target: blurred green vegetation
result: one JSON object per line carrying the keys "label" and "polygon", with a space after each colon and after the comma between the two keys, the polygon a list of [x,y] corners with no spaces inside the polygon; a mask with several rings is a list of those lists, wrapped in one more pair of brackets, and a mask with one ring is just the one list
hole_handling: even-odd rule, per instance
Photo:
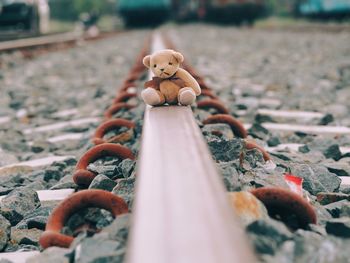
{"label": "blurred green vegetation", "polygon": [[49,1],[51,16],[53,19],[71,21],[76,21],[82,13],[87,13],[92,12],[103,15],[111,15],[115,13],[115,6],[116,0],[51,0]]}

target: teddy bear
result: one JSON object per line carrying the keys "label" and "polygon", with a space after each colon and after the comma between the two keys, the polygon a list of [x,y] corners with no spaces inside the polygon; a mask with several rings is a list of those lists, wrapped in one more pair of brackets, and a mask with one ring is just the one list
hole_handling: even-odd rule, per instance
{"label": "teddy bear", "polygon": [[196,100],[196,96],[200,95],[201,89],[196,80],[187,71],[180,67],[180,65],[184,60],[183,54],[170,49],[166,49],[158,51],[151,55],[148,55],[143,58],[143,64],[152,71],[154,75],[153,79],[145,83],[145,89],[141,92],[141,96],[145,103],[152,106],[157,106],[165,104],[174,105],[179,104],[184,106],[193,104]]}

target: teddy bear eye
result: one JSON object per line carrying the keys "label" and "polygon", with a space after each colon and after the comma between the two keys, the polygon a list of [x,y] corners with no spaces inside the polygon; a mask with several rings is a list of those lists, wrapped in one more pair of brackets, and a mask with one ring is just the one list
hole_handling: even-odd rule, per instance
{"label": "teddy bear eye", "polygon": [[167,64],[172,65],[174,64],[170,62]]}
{"label": "teddy bear eye", "polygon": [[158,65],[154,64],[154,68],[158,67],[156,66]]}

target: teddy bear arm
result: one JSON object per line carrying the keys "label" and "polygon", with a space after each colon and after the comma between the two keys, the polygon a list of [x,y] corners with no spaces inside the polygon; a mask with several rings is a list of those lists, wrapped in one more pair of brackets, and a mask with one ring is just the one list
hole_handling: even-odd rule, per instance
{"label": "teddy bear arm", "polygon": [[185,87],[189,87],[192,88],[196,95],[197,96],[201,94],[201,89],[198,83],[193,77],[190,73],[185,70],[181,68],[177,71],[176,76],[184,81],[185,85]]}

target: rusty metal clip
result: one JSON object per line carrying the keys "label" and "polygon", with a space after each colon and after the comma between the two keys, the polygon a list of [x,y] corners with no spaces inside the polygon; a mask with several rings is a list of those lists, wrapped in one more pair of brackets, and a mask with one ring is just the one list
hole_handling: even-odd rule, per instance
{"label": "rusty metal clip", "polygon": [[208,109],[212,108],[216,110],[218,113],[223,114],[229,114],[229,111],[221,101],[213,99],[206,99],[208,100],[204,100],[197,102],[197,107],[201,109]]}
{"label": "rusty metal clip", "polygon": [[244,141],[245,145],[245,148],[249,150],[256,149],[258,149],[262,154],[265,161],[267,161],[271,160],[271,158],[269,154],[267,152],[263,147],[259,145],[255,142],[254,141],[245,139]]}
{"label": "rusty metal clip", "polygon": [[291,215],[295,215],[299,226],[289,226],[296,228],[306,228],[308,224],[316,224],[317,218],[314,208],[302,197],[292,191],[281,188],[268,187],[265,187],[252,190],[251,193],[257,197],[266,207],[271,217],[273,217],[278,215],[282,221],[288,224],[287,220]]}
{"label": "rusty metal clip", "polygon": [[69,218],[74,214],[85,208],[91,207],[95,207],[108,210],[112,213],[114,217],[128,212],[128,207],[123,199],[107,191],[94,189],[92,190],[83,190],[73,194],[64,200],[54,209],[47,222],[45,232],[41,236],[39,242],[44,249],[53,246],[68,248],[74,239],[74,237],[62,234],[60,232]]}
{"label": "rusty metal clip", "polygon": [[136,93],[122,92],[114,99],[114,103],[125,102],[126,102],[130,99],[138,96],[137,95]]}
{"label": "rusty metal clip", "polygon": [[93,162],[102,157],[109,156],[114,156],[118,157],[122,159],[129,159],[133,160],[136,158],[130,149],[124,146],[117,144],[110,143],[106,143],[95,146],[87,151],[80,159],[76,166],[76,169],[73,176],[73,179],[76,184],[82,187],[88,187],[93,179],[97,176],[92,172],[86,169],[89,164]]}
{"label": "rusty metal clip", "polygon": [[218,97],[212,93],[213,92],[209,89],[203,89],[201,92],[200,96],[206,97],[210,97],[209,98],[218,100]]}
{"label": "rusty metal clip", "polygon": [[207,124],[224,123],[228,124],[231,128],[234,134],[239,137],[242,138],[246,138],[247,136],[247,132],[242,123],[230,115],[226,114],[218,114],[208,117],[205,121],[204,119],[203,124]]}
{"label": "rusty metal clip", "polygon": [[122,109],[126,109],[128,110],[137,106],[129,104],[128,104],[124,102],[119,102],[121,103],[117,103],[113,104],[105,111],[104,116],[107,120],[108,119],[112,118],[114,114],[115,114]]}
{"label": "rusty metal clip", "polygon": [[102,138],[108,132],[116,128],[122,127],[126,127],[130,129],[136,128],[135,127],[135,123],[131,121],[125,119],[117,118],[118,119],[113,119],[105,122],[100,125],[96,130],[92,140],[95,145],[101,144],[104,143],[109,142],[112,140],[110,138],[108,141]]}

